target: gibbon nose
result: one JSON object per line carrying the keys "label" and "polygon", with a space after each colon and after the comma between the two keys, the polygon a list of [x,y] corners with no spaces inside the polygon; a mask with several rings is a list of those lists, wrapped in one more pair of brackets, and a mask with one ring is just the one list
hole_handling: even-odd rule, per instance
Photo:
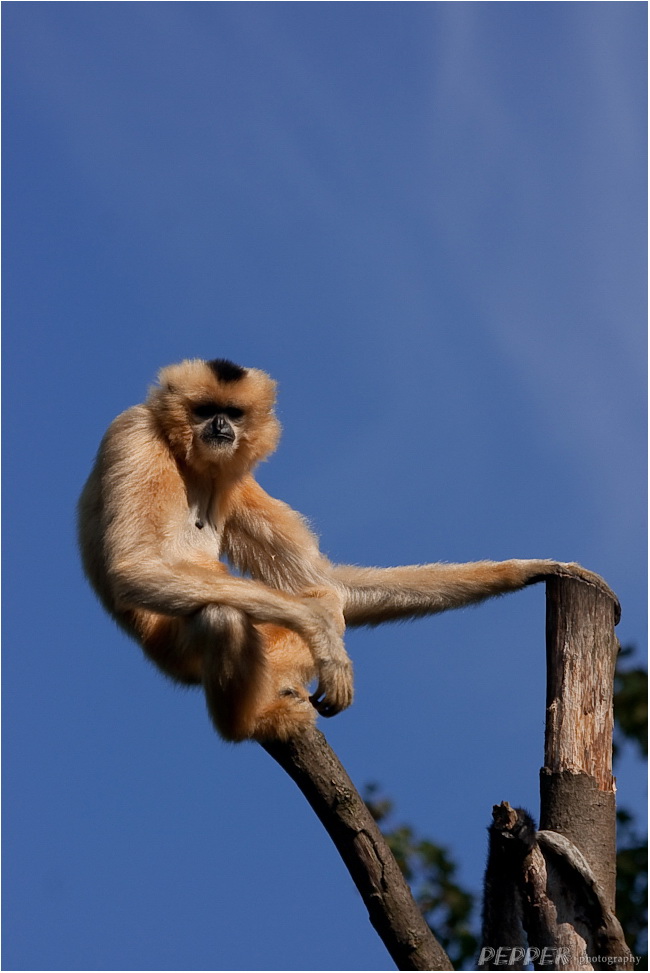
{"label": "gibbon nose", "polygon": [[234,440],[235,436],[231,425],[223,416],[219,415],[214,418],[212,425],[215,437],[230,440]]}

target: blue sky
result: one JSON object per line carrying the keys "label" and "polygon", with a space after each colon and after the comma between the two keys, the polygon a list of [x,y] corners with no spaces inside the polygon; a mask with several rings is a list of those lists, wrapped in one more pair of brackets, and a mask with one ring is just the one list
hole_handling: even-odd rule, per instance
{"label": "blue sky", "polygon": [[[283,442],[259,476],[264,488],[305,512],[335,560],[372,564],[544,556],[577,561],[607,577],[623,602],[620,641],[640,646],[646,629],[645,480],[645,288],[646,4],[638,3],[5,2],[4,13],[5,245],[4,253],[5,537],[4,766],[5,970],[379,970],[392,968],[342,864],[300,793],[258,746],[224,744],[213,734],[200,696],[168,685],[103,614],[82,577],[75,548],[73,508],[103,431],[114,415],[143,398],[159,366],[187,357],[224,357],[265,369],[279,381]],[[397,805],[397,817],[453,849],[468,887],[480,886],[491,806],[504,799],[537,810],[544,721],[544,592],[540,586],[490,604],[427,620],[347,635],[358,683],[355,706],[322,727],[358,786],[376,780]],[[618,771],[619,802],[643,813],[644,787],[637,763],[627,753]]]}

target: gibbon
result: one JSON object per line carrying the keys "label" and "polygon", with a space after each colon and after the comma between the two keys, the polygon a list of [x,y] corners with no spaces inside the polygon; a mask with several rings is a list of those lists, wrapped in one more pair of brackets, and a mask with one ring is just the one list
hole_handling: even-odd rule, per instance
{"label": "gibbon", "polygon": [[[252,475],[253,467],[275,450],[281,429],[273,411],[276,384],[266,373],[221,359],[206,361],[194,358],[162,369],[144,404],[134,406],[117,417],[107,431],[79,503],[79,537],[84,569],[104,607],[165,674],[180,683],[203,685],[212,721],[224,739],[288,739],[313,723],[316,713],[330,717],[352,704],[353,692],[352,666],[341,639],[346,625],[358,626],[439,612],[520,588],[554,574],[569,573],[603,587],[602,579],[576,565],[543,560],[439,564],[381,569],[334,565],[319,550],[318,542],[300,514],[263,491]],[[220,558],[226,557],[237,573],[231,573]],[[318,687],[310,697],[308,685],[316,679]]]}

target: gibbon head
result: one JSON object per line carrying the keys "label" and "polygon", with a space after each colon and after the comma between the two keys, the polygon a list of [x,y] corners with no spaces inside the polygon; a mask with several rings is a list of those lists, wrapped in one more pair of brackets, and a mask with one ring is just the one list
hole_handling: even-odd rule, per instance
{"label": "gibbon head", "polygon": [[158,385],[151,390],[147,403],[157,420],[175,455],[197,471],[221,470],[235,476],[242,475],[276,448],[280,433],[280,425],[273,411],[276,383],[264,372],[251,368],[244,368],[224,359],[205,360],[193,359],[163,368],[158,375]]}

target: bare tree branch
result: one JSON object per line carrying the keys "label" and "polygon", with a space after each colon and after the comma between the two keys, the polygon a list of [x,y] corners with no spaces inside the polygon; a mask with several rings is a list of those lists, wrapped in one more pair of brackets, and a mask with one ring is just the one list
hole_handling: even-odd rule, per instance
{"label": "bare tree branch", "polygon": [[321,733],[314,728],[286,742],[270,741],[261,744],[289,775],[299,787],[329,834],[351,875],[362,897],[373,925],[399,970],[453,970],[451,962],[422,917],[398,866],[377,825],[340,762]]}

